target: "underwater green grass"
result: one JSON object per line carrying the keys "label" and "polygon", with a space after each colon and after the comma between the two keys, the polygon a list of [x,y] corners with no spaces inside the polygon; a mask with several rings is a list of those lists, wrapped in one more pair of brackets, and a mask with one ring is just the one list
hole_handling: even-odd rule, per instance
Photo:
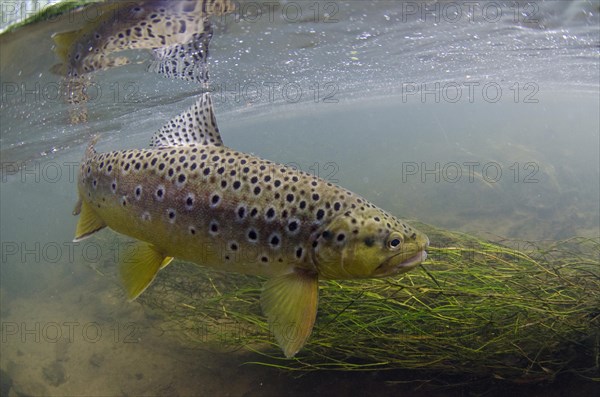
{"label": "underwater green grass", "polygon": [[[53,4],[40,7],[38,4],[32,7],[39,7],[39,11],[34,13],[23,20],[17,21],[7,26],[4,30],[0,30],[0,35],[4,33],[11,32],[23,26],[37,22],[44,21],[53,18],[66,12],[91,3],[100,3],[106,0],[64,0]],[[14,6],[18,8],[24,6],[27,14],[33,12],[24,5],[15,2]],[[9,18],[8,14],[4,16],[0,12],[0,18]],[[7,9],[12,10],[12,4],[11,7],[7,7]]]}
{"label": "underwater green grass", "polygon": [[577,237],[553,243],[522,242],[518,248],[495,244],[464,234],[444,231],[421,225],[434,244],[428,249],[429,258],[421,267],[399,277],[350,281],[321,281],[319,311],[314,331],[307,344],[293,360],[283,358],[260,311],[259,299],[263,280],[256,277],[217,272],[190,264],[179,263],[162,271],[151,287],[140,298],[145,307],[162,318],[162,329],[179,337],[190,346],[250,350],[260,353],[261,360],[252,363],[293,371],[332,370],[351,371],[402,369],[503,379],[517,382],[550,380],[559,374],[569,372],[600,382],[600,239]]}

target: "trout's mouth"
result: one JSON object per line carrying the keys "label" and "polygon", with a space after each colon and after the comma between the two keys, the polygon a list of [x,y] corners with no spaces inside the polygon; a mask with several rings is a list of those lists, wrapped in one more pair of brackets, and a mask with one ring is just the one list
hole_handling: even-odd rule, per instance
{"label": "trout's mouth", "polygon": [[[407,272],[426,260],[427,256],[427,252],[423,249],[407,259],[399,263],[394,263],[397,257],[402,254],[395,255],[389,258],[378,266],[374,273],[378,277],[383,277],[401,273]],[[428,244],[426,244],[424,248],[427,248]]]}
{"label": "trout's mouth", "polygon": [[419,252],[415,255],[404,261],[394,267],[395,269],[405,271],[409,270],[426,260],[427,256],[427,252],[424,250]]}

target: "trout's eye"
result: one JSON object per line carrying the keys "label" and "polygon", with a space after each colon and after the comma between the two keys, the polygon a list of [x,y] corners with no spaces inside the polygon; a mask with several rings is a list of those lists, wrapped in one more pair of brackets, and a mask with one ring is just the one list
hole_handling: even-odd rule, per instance
{"label": "trout's eye", "polygon": [[388,239],[387,244],[388,249],[392,250],[396,250],[400,248],[402,243],[402,238],[400,235],[396,234],[392,234]]}

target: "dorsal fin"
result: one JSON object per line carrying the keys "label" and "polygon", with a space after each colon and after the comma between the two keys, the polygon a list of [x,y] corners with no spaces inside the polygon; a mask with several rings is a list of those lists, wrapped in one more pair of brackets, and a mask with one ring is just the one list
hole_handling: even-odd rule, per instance
{"label": "dorsal fin", "polygon": [[151,140],[150,146],[155,147],[182,146],[193,144],[220,146],[223,144],[216,121],[210,94],[209,92],[203,94],[192,107],[171,120],[158,131],[154,135]]}

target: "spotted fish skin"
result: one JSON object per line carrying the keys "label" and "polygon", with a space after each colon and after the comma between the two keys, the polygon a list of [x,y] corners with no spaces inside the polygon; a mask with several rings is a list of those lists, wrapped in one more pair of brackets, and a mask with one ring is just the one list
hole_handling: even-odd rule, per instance
{"label": "spotted fish skin", "polygon": [[309,174],[224,147],[208,147],[190,145],[185,147],[119,151],[92,155],[81,165],[80,193],[96,212],[112,229],[140,240],[150,242],[167,255],[230,271],[265,276],[277,275],[297,266],[317,272],[310,253],[317,238],[333,217],[342,215],[349,210],[360,213],[373,209],[385,234],[399,228],[409,235],[415,234],[410,227],[351,192]]}
{"label": "spotted fish skin", "polygon": [[223,146],[209,94],[205,93],[192,108],[171,120],[152,137],[151,149],[131,150],[96,153],[92,143],[88,148],[81,164],[78,188],[80,201],[74,213],[80,215],[76,236],[78,241],[107,226],[116,231],[139,240],[138,252],[121,262],[121,275],[130,298],[135,298],[151,283],[157,272],[168,264],[173,257],[222,270],[269,277],[261,298],[262,305],[277,340],[288,357],[293,356],[308,340],[316,315],[319,279],[332,279],[382,277],[409,271],[424,260],[429,242],[425,235],[356,194],[313,175]]}
{"label": "spotted fish skin", "polygon": [[[141,49],[154,49],[157,60],[151,68],[163,73],[169,64],[162,62],[167,55],[172,53],[181,54],[185,49],[185,43],[203,42],[200,38],[206,33],[210,25],[207,21],[209,16],[227,14],[235,9],[234,3],[229,0],[140,0],[136,1],[112,1],[96,6],[98,16],[79,30],[55,34],[53,38],[56,44],[55,51],[63,63],[54,66],[52,70],[67,77],[75,77],[95,71],[129,63],[126,57],[110,57],[111,54],[126,50]],[[201,54],[204,59],[208,54]]]}

